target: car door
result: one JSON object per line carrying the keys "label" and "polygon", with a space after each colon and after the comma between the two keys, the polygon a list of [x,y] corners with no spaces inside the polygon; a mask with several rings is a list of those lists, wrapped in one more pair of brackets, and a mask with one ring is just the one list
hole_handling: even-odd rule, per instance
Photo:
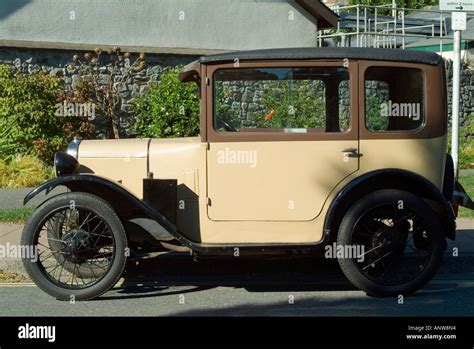
{"label": "car door", "polygon": [[208,218],[217,221],[308,221],[317,217],[330,193],[341,181],[359,169],[358,145],[357,62],[306,62],[270,62],[242,63],[237,67],[227,64],[207,67],[207,74],[209,78],[207,112],[207,174]]}

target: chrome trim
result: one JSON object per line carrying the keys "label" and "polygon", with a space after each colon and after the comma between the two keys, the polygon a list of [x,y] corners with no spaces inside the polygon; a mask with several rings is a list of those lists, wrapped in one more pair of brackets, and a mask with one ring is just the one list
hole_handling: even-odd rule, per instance
{"label": "chrome trim", "polygon": [[74,137],[74,138],[68,145],[66,151],[66,153],[78,160],[79,148],[79,146],[82,140],[80,137]]}

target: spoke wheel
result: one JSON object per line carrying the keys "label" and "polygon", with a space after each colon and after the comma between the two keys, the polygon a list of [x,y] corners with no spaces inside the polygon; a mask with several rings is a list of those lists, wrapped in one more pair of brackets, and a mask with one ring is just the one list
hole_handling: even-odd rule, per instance
{"label": "spoke wheel", "polygon": [[414,292],[423,286],[432,278],[441,262],[446,243],[444,237],[439,220],[434,212],[423,200],[408,192],[397,190],[381,190],[367,195],[354,204],[345,215],[339,229],[337,243],[343,246],[349,246],[351,251],[362,251],[356,256],[345,256],[339,259],[340,266],[347,278],[356,286],[370,295],[377,296],[395,296]]}
{"label": "spoke wheel", "polygon": [[109,290],[118,280],[125,266],[126,261],[127,241],[125,232],[121,222],[109,204],[99,197],[86,193],[73,192],[58,195],[48,200],[35,211],[25,226],[22,237],[22,244],[34,249],[36,258],[32,259],[23,259],[25,268],[32,279],[41,289],[61,300],[68,300],[72,299],[83,300],[94,298]]}
{"label": "spoke wheel", "polygon": [[72,207],[67,206],[56,209],[40,223],[39,230],[36,235],[36,243],[38,254],[38,261],[46,275],[56,284],[68,288],[82,288],[87,287],[99,281],[107,272],[112,264],[115,253],[115,241],[110,227],[104,219],[89,209],[82,207]]}
{"label": "spoke wheel", "polygon": [[[54,264],[52,260],[54,258],[58,264],[57,266],[62,268],[67,272],[80,275],[83,278],[87,278],[91,281],[99,277],[106,272],[110,264],[113,253],[114,241],[110,228],[105,220],[90,210],[83,208],[75,208],[65,207],[45,220],[43,230],[38,236],[38,242],[43,242],[37,248],[45,251],[44,257],[45,261],[41,260],[42,264],[50,266]],[[46,229],[47,234],[43,233]],[[54,278],[55,274],[50,276]]]}
{"label": "spoke wheel", "polygon": [[[364,253],[357,260],[357,265],[361,272],[374,281],[383,285],[396,285],[410,282],[425,268],[433,251],[433,241],[430,236],[429,227],[409,209],[399,207],[395,204],[386,204],[369,210],[359,218],[352,231],[352,237],[353,244],[363,247]],[[421,244],[415,245],[416,240],[422,241],[424,248],[418,248]]]}

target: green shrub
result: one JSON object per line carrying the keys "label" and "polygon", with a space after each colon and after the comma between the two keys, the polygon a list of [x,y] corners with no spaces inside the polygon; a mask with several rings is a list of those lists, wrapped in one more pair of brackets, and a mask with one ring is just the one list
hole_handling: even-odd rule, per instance
{"label": "green shrub", "polygon": [[179,81],[178,74],[182,67],[177,67],[165,70],[161,76],[160,81],[150,86],[149,90],[142,96],[136,99],[132,110],[136,117],[136,121],[134,127],[140,137],[155,137],[162,138],[195,136],[199,134],[199,100],[196,92],[197,86],[193,83],[183,83]]}
{"label": "green shrub", "polygon": [[45,160],[50,160],[54,152],[65,147],[67,140],[63,130],[63,127],[67,120],[63,117],[55,115],[55,105],[60,90],[61,78],[40,72],[31,75],[19,73],[9,66],[0,64],[0,157],[4,159],[19,154],[33,154]]}
{"label": "green shrub", "polygon": [[[459,148],[459,168],[464,169],[474,168],[474,114],[469,114],[464,122],[464,126],[460,127]],[[451,131],[448,137],[448,151],[451,152]]]}
{"label": "green shrub", "polygon": [[53,177],[53,171],[51,167],[44,164],[42,160],[37,157],[29,155],[22,155],[24,156],[11,157],[7,160],[0,160],[0,188],[18,188],[35,186],[44,182]]}

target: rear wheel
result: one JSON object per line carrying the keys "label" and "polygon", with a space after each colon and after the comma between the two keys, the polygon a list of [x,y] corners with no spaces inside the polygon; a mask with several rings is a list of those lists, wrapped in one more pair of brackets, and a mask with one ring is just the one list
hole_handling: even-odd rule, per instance
{"label": "rear wheel", "polygon": [[33,246],[36,252],[35,259],[22,259],[26,270],[33,281],[45,292],[61,300],[85,300],[97,297],[104,293],[114,286],[122,274],[126,262],[127,242],[125,231],[120,220],[110,205],[101,198],[87,193],[74,192],[57,195],[46,202],[35,211],[25,226],[22,237],[22,246]]}
{"label": "rear wheel", "polygon": [[445,240],[439,220],[435,213],[424,201],[413,194],[399,190],[381,190],[370,194],[359,200],[345,215],[339,229],[337,241],[338,246],[350,246],[349,251],[360,251],[357,256],[345,256],[339,259],[339,263],[344,273],[351,283],[368,294],[375,296],[390,296],[405,295],[415,292],[426,284],[435,274],[441,262],[445,246]]}

